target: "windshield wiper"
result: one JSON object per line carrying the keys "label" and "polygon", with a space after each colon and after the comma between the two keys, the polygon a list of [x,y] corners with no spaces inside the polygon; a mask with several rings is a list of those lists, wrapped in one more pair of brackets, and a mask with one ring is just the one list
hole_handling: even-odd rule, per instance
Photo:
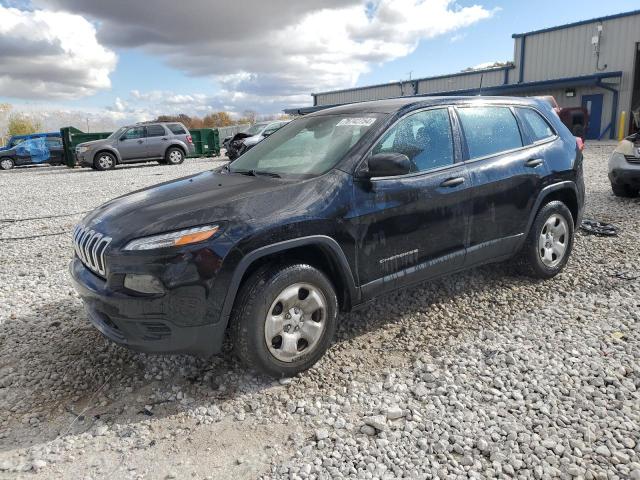
{"label": "windshield wiper", "polygon": [[249,170],[228,170],[232,173],[236,173],[249,176],[267,176],[275,178],[280,178],[282,177],[278,174],[273,172],[261,171],[253,169]]}

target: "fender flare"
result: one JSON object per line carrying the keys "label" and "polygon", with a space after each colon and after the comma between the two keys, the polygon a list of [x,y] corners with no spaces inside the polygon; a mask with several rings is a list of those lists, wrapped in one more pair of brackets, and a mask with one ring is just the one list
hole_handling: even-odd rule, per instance
{"label": "fender flare", "polygon": [[[539,194],[533,207],[530,213],[525,232],[525,238],[528,235],[537,214],[544,200],[552,193],[557,191],[569,189],[573,191],[573,192],[578,200],[580,198],[576,184],[572,180],[567,180],[544,187]],[[578,221],[578,219],[574,219],[574,221]]]}
{"label": "fender flare", "polygon": [[258,248],[245,255],[240,261],[233,274],[222,308],[221,319],[226,326],[229,320],[242,278],[251,265],[257,260],[265,256],[303,246],[319,246],[329,255],[342,276],[352,304],[358,303],[360,299],[360,289],[356,286],[352,270],[341,247],[333,238],[323,235],[313,235],[284,241]]}

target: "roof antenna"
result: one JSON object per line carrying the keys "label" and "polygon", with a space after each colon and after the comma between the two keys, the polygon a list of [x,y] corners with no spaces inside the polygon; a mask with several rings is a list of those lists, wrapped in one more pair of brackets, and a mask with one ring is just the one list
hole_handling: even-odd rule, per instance
{"label": "roof antenna", "polygon": [[484,74],[482,72],[480,79],[479,94],[477,95],[482,96],[483,77]]}

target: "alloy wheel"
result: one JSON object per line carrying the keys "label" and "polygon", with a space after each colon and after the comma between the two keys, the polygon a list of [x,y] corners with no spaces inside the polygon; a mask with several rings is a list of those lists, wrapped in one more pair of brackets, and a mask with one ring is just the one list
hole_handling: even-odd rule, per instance
{"label": "alloy wheel", "polygon": [[99,164],[101,168],[105,170],[108,169],[112,168],[114,164],[114,160],[113,159],[110,155],[104,154],[99,156],[98,161]]}

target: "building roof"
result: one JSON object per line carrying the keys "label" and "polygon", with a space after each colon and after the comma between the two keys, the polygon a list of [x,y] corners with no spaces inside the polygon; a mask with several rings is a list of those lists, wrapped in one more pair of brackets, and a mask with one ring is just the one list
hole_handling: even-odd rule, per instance
{"label": "building roof", "polygon": [[408,84],[415,82],[462,76],[477,74],[481,74],[489,72],[509,70],[515,68],[515,67],[511,62],[506,65],[497,67],[492,67],[481,69],[467,70],[450,74],[445,74],[433,76],[416,78],[410,80],[398,81],[356,87],[320,92],[310,94],[313,96],[361,90],[372,88],[376,88],[393,85]]}
{"label": "building roof", "polygon": [[640,10],[633,10],[635,11],[624,12],[607,16],[599,17],[590,19],[546,28],[522,33],[514,33],[511,38],[517,38],[536,34],[549,32],[578,26],[620,18],[637,15],[640,15]]}

